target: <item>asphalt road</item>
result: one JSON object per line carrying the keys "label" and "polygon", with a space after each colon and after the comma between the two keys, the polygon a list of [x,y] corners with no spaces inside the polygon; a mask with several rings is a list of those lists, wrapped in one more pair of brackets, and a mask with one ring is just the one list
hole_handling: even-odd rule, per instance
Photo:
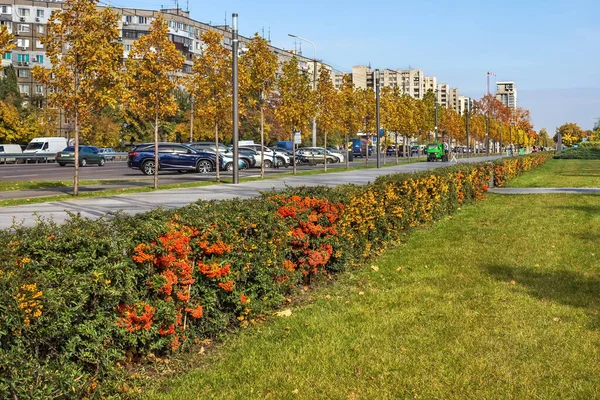
{"label": "asphalt road", "polygon": [[[27,226],[34,225],[38,218],[52,219],[58,223],[62,223],[70,217],[69,212],[79,213],[84,217],[94,219],[104,217],[111,218],[112,213],[120,211],[130,214],[134,214],[154,209],[160,207],[167,209],[174,209],[199,200],[215,200],[235,198],[247,198],[259,196],[263,192],[271,190],[280,190],[290,187],[322,185],[333,187],[342,184],[366,184],[374,181],[379,176],[401,172],[405,173],[428,170],[454,164],[449,162],[437,163],[424,163],[402,164],[379,169],[375,168],[363,169],[308,176],[284,176],[268,180],[257,180],[245,182],[235,185],[230,184],[154,191],[143,193],[135,193],[104,197],[81,199],[71,199],[63,201],[0,208],[0,229],[10,228],[14,222],[21,223]],[[467,159],[459,159],[459,162],[478,162],[496,159],[501,156],[479,157]]]}
{"label": "asphalt road", "polygon": [[[9,182],[32,181],[61,181],[73,179],[74,169],[71,164],[61,168],[57,163],[8,164],[0,164],[0,181]],[[105,166],[90,165],[80,168],[79,180],[130,180],[140,182],[152,182],[154,177],[143,175],[141,171],[128,168],[125,160],[106,161]],[[215,173],[204,174],[194,173],[186,173],[182,174],[175,171],[159,171],[160,183],[164,184],[209,181],[215,181]],[[249,177],[260,176],[260,169],[253,168],[240,171],[240,177]],[[273,174],[291,172],[291,167],[265,169],[266,174]],[[298,165],[297,170],[301,171],[306,170],[323,169],[323,164],[318,164],[314,166]],[[358,166],[365,164],[365,158],[357,158],[349,165]],[[387,164],[395,164],[395,157],[386,157]],[[344,166],[345,162],[328,165],[333,168]],[[369,165],[376,165],[376,159],[369,158]],[[222,176],[231,176],[231,172],[220,171]],[[399,158],[399,163],[405,163],[409,159]]]}

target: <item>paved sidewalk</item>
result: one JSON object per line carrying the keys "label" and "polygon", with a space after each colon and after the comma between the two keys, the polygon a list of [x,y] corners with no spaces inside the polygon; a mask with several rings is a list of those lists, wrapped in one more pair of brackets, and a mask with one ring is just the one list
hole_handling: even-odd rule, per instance
{"label": "paved sidewalk", "polygon": [[[396,165],[379,169],[365,169],[306,176],[296,176],[241,183],[237,185],[227,184],[212,185],[204,187],[161,190],[150,192],[118,195],[114,196],[71,200],[0,208],[0,229],[5,229],[11,227],[14,220],[22,223],[26,226],[34,225],[38,216],[61,223],[68,219],[68,212],[80,213],[84,217],[95,219],[119,211],[131,214],[141,213],[161,207],[167,209],[179,208],[200,200],[217,200],[237,198],[249,198],[259,196],[261,192],[272,190],[281,190],[287,187],[312,186],[324,185],[332,187],[343,184],[357,184],[362,185],[372,182],[379,176],[402,172],[406,173],[422,171],[451,165],[455,163],[422,163]],[[459,163],[470,163],[498,159],[502,156],[492,156],[460,159]]]}
{"label": "paved sidewalk", "polygon": [[529,194],[596,194],[596,193],[600,194],[600,188],[493,188],[488,191],[492,193],[503,194],[514,194],[518,195]]}

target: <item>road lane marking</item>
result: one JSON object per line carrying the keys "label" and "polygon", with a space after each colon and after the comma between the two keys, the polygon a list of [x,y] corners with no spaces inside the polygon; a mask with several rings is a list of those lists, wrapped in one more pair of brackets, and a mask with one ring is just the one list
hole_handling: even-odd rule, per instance
{"label": "road lane marking", "polygon": [[21,175],[7,176],[2,177],[4,178],[15,178],[30,177],[34,177],[39,176],[39,174],[36,174],[32,175]]}

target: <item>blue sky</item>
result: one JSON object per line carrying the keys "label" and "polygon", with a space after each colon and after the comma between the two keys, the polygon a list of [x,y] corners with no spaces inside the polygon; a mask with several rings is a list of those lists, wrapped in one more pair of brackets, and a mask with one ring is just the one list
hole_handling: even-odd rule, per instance
{"label": "blue sky", "polygon": [[[597,22],[600,12],[600,0],[511,0],[490,2],[485,0],[425,0],[335,1],[304,0],[299,2],[267,0],[215,2],[191,0],[189,6],[193,18],[214,24],[231,23],[231,13],[239,13],[240,33],[249,37],[255,32],[270,31],[273,45],[293,50],[295,41],[286,34],[293,33],[316,42],[317,57],[340,71],[349,71],[353,65],[370,64],[374,68],[418,68],[459,90],[463,94],[478,98],[486,91],[486,71],[495,71],[497,80],[514,80],[519,91],[520,106],[531,109],[536,130],[545,126],[552,135],[556,126],[566,122],[575,122],[590,130],[596,117],[600,116],[600,26]],[[118,0],[111,2],[114,6],[153,9],[175,6],[174,0]],[[305,42],[302,46],[305,55],[312,56],[312,47]],[[185,9],[188,2],[181,0],[179,6]],[[551,100],[555,92],[557,101]]]}

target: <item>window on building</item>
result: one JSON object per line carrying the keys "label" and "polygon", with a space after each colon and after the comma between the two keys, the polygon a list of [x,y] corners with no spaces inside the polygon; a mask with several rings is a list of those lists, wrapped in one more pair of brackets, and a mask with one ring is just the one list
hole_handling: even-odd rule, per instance
{"label": "window on building", "polygon": [[8,6],[4,5],[2,6],[0,6],[0,13],[5,14],[11,13],[9,11],[9,10]]}
{"label": "window on building", "polygon": [[40,24],[38,25],[37,26],[37,33],[39,33],[43,34],[45,31],[45,26]]}
{"label": "window on building", "polygon": [[43,86],[41,85],[36,85],[36,89],[35,90],[36,94],[40,95],[43,94]]}
{"label": "window on building", "polygon": [[37,9],[36,14],[37,17],[39,18],[43,18],[44,16],[44,10],[42,9]]}
{"label": "window on building", "polygon": [[21,78],[29,78],[31,75],[29,70],[25,69],[18,69],[17,72],[17,76]]}
{"label": "window on building", "polygon": [[1,58],[5,60],[11,60],[12,58],[12,53],[6,53],[4,54],[3,54]]}
{"label": "window on building", "polygon": [[128,23],[132,23],[132,16],[125,16],[124,18],[124,22]]}
{"label": "window on building", "polygon": [[148,24],[148,18],[146,17],[139,16],[138,19],[138,23],[141,24]]}
{"label": "window on building", "polygon": [[124,45],[124,51],[129,52],[131,51],[132,47],[133,46],[129,44],[125,44],[127,45]]}
{"label": "window on building", "polygon": [[29,39],[18,39],[17,42],[17,47],[29,47]]}
{"label": "window on building", "polygon": [[44,61],[44,57],[43,55],[40,55],[36,56],[36,57],[34,61],[38,63],[43,63]]}
{"label": "window on building", "polygon": [[42,44],[41,40],[36,40],[36,48],[43,48],[43,44]]}
{"label": "window on building", "polygon": [[18,27],[18,31],[21,32],[26,33],[30,32],[30,28],[29,24],[19,24]]}
{"label": "window on building", "polygon": [[19,8],[18,11],[18,15],[21,17],[29,17],[30,15],[30,9],[24,8]]}
{"label": "window on building", "polygon": [[29,54],[18,54],[17,57],[17,62],[29,62],[30,58]]}
{"label": "window on building", "polygon": [[19,87],[19,91],[21,94],[25,94],[28,95],[29,93],[30,86],[27,84],[20,84]]}

